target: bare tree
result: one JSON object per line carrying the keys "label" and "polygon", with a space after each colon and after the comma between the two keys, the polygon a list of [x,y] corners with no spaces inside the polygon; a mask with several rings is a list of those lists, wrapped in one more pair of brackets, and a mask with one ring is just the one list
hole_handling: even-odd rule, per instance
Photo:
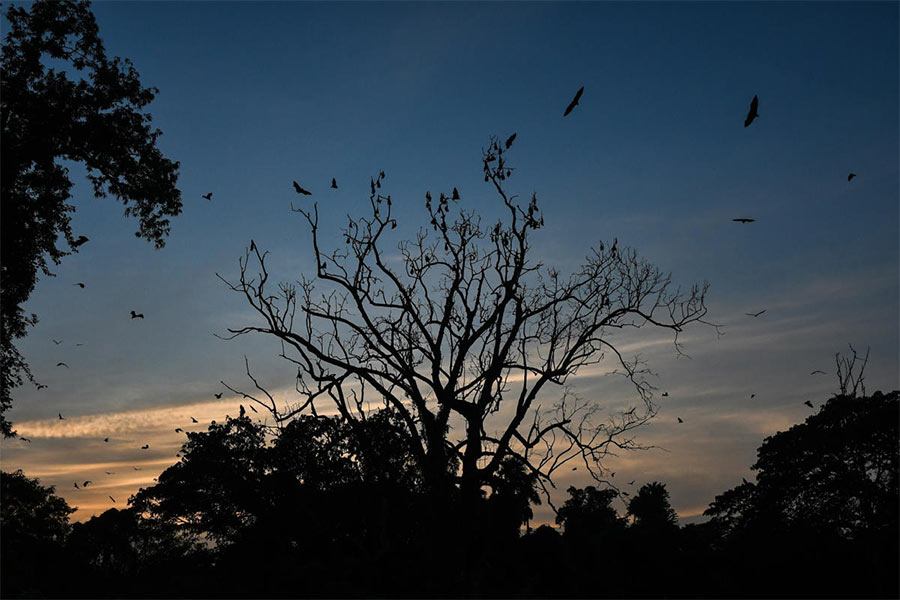
{"label": "bare tree", "polygon": [[843,356],[839,353],[835,353],[836,369],[839,385],[840,395],[847,396],[856,397],[859,390],[862,396],[866,396],[864,381],[864,371],[868,361],[870,348],[868,348],[865,356],[861,361],[858,372],[855,372],[857,364],[858,355],[853,346],[848,344],[853,356]]}
{"label": "bare tree", "polygon": [[[227,340],[253,331],[275,336],[282,342],[282,356],[297,366],[296,389],[303,401],[286,411],[271,411],[276,420],[287,420],[328,400],[350,423],[365,420],[370,397],[395,410],[406,424],[410,443],[429,489],[440,492],[456,487],[464,498],[477,498],[508,455],[520,461],[547,492],[555,470],[576,460],[599,482],[605,478],[601,458],[618,449],[639,448],[630,432],[657,414],[644,362],[624,356],[610,339],[610,331],[647,325],[671,331],[676,352],[681,352],[678,335],[687,324],[704,321],[706,285],[693,287],[685,294],[670,284],[670,277],[616,242],[591,249],[582,265],[568,275],[531,258],[530,236],[545,223],[535,195],[524,205],[503,186],[513,173],[500,142],[493,137],[482,155],[484,175],[502,201],[504,217],[485,229],[478,214],[459,207],[459,192],[424,197],[430,225],[420,229],[414,239],[398,243],[400,261],[384,251],[397,218],[390,195],[382,194],[383,171],[370,181],[370,215],[348,218],[343,246],[329,252],[321,247],[318,206],[291,209],[303,217],[311,229],[317,272],[292,284],[280,283],[272,293],[264,252],[248,250],[240,260],[239,282],[223,281],[246,298],[265,323],[230,330]],[[640,402],[629,410],[606,417],[595,400],[576,397],[566,383],[581,368],[609,358],[632,383]],[[487,426],[488,419],[502,423],[496,433]],[[251,258],[260,269],[255,277],[249,273]]]}

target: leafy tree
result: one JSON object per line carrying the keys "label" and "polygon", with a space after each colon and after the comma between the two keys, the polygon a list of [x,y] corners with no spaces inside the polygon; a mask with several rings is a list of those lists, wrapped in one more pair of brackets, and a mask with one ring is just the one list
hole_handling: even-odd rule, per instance
{"label": "leafy tree", "polygon": [[[231,338],[256,331],[280,339],[284,357],[296,365],[300,403],[282,412],[270,406],[277,421],[316,410],[316,403],[330,402],[347,422],[363,421],[371,394],[392,408],[405,425],[404,436],[436,506],[457,493],[471,514],[508,456],[529,468],[545,491],[554,471],[575,455],[582,457],[590,473],[600,479],[600,462],[610,447],[638,447],[626,434],[652,417],[656,411],[641,363],[622,356],[608,334],[623,327],[655,326],[672,332],[678,349],[678,332],[705,317],[705,287],[694,286],[686,295],[672,289],[669,277],[615,242],[590,250],[584,264],[567,274],[532,259],[531,236],[543,226],[544,218],[535,196],[525,205],[505,190],[505,183],[513,174],[504,145],[494,138],[483,154],[484,178],[498,195],[505,218],[485,227],[476,213],[457,208],[460,192],[426,194],[425,213],[428,224],[413,239],[398,243],[400,261],[388,260],[390,237],[399,216],[383,186],[384,172],[371,180],[368,216],[349,217],[342,246],[330,252],[321,246],[318,205],[295,209],[310,227],[317,268],[314,278],[303,277],[297,286],[283,283],[271,291],[265,253],[255,245],[241,258],[239,280],[227,285],[244,296],[263,322],[231,330]],[[610,419],[601,418],[597,404],[568,394],[565,382],[583,366],[601,362],[608,354],[635,386],[641,405]],[[249,272],[251,256],[260,270],[255,277]]]}
{"label": "leafy tree", "polygon": [[627,514],[634,517],[634,526],[645,529],[660,530],[671,529],[677,526],[677,516],[669,501],[669,494],[664,483],[652,482],[642,486],[638,492],[628,503]]}
{"label": "leafy tree", "polygon": [[69,515],[76,510],[70,507],[63,498],[55,495],[55,488],[41,486],[39,480],[26,477],[22,470],[11,473],[0,470],[0,571],[3,575],[2,579],[3,597],[42,596],[49,593],[61,593],[57,582],[47,581],[46,574],[48,565],[57,564],[61,570],[65,565],[62,550],[62,546],[69,531]]}
{"label": "leafy tree", "polygon": [[[135,235],[162,247],[170,228],[168,217],[178,215],[182,210],[181,193],[176,187],[179,164],[164,157],[156,145],[161,132],[151,127],[151,115],[144,110],[159,90],[143,87],[130,61],[107,57],[88,1],[35,1],[28,10],[11,5],[5,13],[10,27],[3,43],[0,108],[3,148],[0,158],[0,211],[3,215],[0,239],[0,308],[0,369],[3,381],[0,391],[0,430],[7,436],[12,435],[11,425],[2,415],[12,405],[12,390],[22,384],[24,378],[34,381],[28,365],[14,344],[38,318],[22,310],[38,279],[38,271],[52,277],[48,261],[57,264],[84,243],[71,230],[71,178],[61,160],[83,164],[97,198],[112,194],[124,204],[126,216],[137,216],[139,227]],[[57,248],[58,237],[64,238],[68,250]]]}
{"label": "leafy tree", "polygon": [[564,526],[565,537],[573,537],[590,538],[598,542],[610,532],[624,529],[624,522],[611,505],[618,495],[616,491],[612,489],[599,490],[593,486],[582,488],[569,487],[567,492],[570,496],[557,512],[556,523]]}

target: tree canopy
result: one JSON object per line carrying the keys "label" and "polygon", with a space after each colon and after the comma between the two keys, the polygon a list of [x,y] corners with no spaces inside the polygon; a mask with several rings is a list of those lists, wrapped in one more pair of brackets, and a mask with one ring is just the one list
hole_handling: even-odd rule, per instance
{"label": "tree canopy", "polygon": [[[0,158],[0,211],[3,215],[0,242],[0,304],[2,308],[0,426],[4,435],[12,435],[11,425],[2,414],[12,405],[11,391],[23,383],[23,377],[34,381],[27,363],[13,343],[37,322],[37,315],[25,313],[22,306],[34,289],[40,272],[51,277],[50,263],[57,264],[87,240],[71,231],[71,215],[75,210],[71,194],[72,182],[65,161],[83,164],[96,197],[114,196],[125,205],[125,215],[138,218],[136,235],[162,247],[170,230],[169,217],[179,215],[182,209],[181,192],[176,188],[179,164],[166,158],[156,145],[161,132],[151,126],[151,115],[145,110],[159,90],[142,86],[139,76],[129,59],[108,58],[88,1],[40,1],[25,8],[10,6],[5,13],[10,26],[3,43],[0,108],[3,148]],[[61,236],[67,249],[56,246]]]}

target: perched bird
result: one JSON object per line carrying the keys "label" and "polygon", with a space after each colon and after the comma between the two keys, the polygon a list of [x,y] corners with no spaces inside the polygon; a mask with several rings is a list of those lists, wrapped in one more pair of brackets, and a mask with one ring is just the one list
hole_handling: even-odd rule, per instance
{"label": "perched bird", "polygon": [[505,142],[505,148],[508,149],[510,148],[517,135],[517,133],[513,133]]}
{"label": "perched bird", "polygon": [[808,400],[803,403],[806,405],[810,408],[814,408],[813,404]]}
{"label": "perched bird", "polygon": [[109,437],[105,437],[103,441],[108,443],[109,441]]}
{"label": "perched bird", "polygon": [[460,198],[460,196],[457,188],[455,186],[453,189],[452,200],[459,200]]}
{"label": "perched bird", "polygon": [[177,433],[183,432],[183,429],[181,428],[176,428],[175,431]]}
{"label": "perched bird", "polygon": [[251,239],[250,250],[251,251],[256,251],[257,249],[257,248],[253,239]]}
{"label": "perched bird", "polygon": [[193,423],[198,423],[198,420],[193,417],[191,417],[192,424]]}
{"label": "perched bird", "polygon": [[55,345],[58,345],[62,343],[64,341],[60,340],[52,339]]}
{"label": "perched bird", "polygon": [[74,482],[73,484],[75,489],[80,489],[80,488],[77,483],[78,482]]}
{"label": "perched bird", "polygon": [[210,200],[211,200],[213,193],[211,192],[201,196],[205,199]]}
{"label": "perched bird", "polygon": [[733,221],[736,222],[744,224],[747,223],[755,222],[755,219],[751,218],[734,218]]}
{"label": "perched bird", "polygon": [[856,178],[856,174],[851,172],[848,176],[847,178],[848,182],[852,180],[855,176]]}
{"label": "perched bird", "polygon": [[139,318],[145,318],[143,314],[141,313],[137,313],[133,310],[130,311],[131,317],[132,319]]}
{"label": "perched bird", "polygon": [[145,449],[143,450],[149,449],[149,444],[146,444],[142,446],[141,449]]}
{"label": "perched bird", "polygon": [[72,248],[76,248],[90,240],[86,237],[87,236],[81,235],[79,238],[72,243]]}
{"label": "perched bird", "polygon": [[564,117],[569,115],[571,113],[575,106],[579,104],[580,97],[582,96],[584,89],[583,85],[576,93],[574,97],[570,103],[565,110]]}
{"label": "perched bird", "polygon": [[815,370],[810,373],[811,375],[818,374],[828,374],[824,371],[820,370]]}
{"label": "perched bird", "polygon": [[758,109],[758,96],[755,95],[751,102],[750,108],[744,123],[745,128],[749,126],[753,121],[755,119],[759,116],[757,111]]}
{"label": "perched bird", "polygon": [[311,195],[311,192],[308,191],[303,188],[295,181],[293,181],[293,185],[295,190],[298,194],[307,195]]}
{"label": "perched bird", "polygon": [[111,495],[107,496],[112,500],[113,503],[116,503],[115,497],[114,499]]}
{"label": "perched bird", "polygon": [[335,178],[332,178],[331,187],[333,189],[338,189],[338,186]]}
{"label": "perched bird", "polygon": [[66,363],[62,362],[58,362],[56,366],[59,367],[59,366],[63,366],[67,368],[69,368],[69,367]]}
{"label": "perched bird", "polygon": [[242,404],[238,406],[240,411],[239,416],[239,418],[244,418],[246,413],[245,414],[245,409],[243,405]]}
{"label": "perched bird", "polygon": [[220,399],[222,397],[223,393],[214,393],[214,396],[218,399]]}
{"label": "perched bird", "polygon": [[764,309],[756,313],[745,313],[745,315],[753,317],[758,317],[762,314],[766,312],[766,309]]}
{"label": "perched bird", "polygon": [[678,422],[679,423],[684,423],[683,419],[680,417],[677,418]]}
{"label": "perched bird", "polygon": [[662,395],[662,397],[667,397],[669,396],[668,392],[663,392]]}
{"label": "perched bird", "polygon": [[93,482],[90,480],[86,480],[82,485],[82,487],[86,487],[85,488]]}
{"label": "perched bird", "polygon": [[58,413],[58,416],[59,420],[65,420],[65,418],[60,414],[62,413]]}
{"label": "perched bird", "polygon": [[85,284],[81,282],[79,282],[72,285],[77,286],[83,289],[85,288]]}

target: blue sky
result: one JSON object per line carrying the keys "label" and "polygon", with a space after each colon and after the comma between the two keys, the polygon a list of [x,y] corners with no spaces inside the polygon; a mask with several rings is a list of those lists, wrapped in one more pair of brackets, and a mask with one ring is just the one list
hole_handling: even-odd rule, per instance
{"label": "blue sky", "polygon": [[[490,135],[518,134],[509,158],[517,170],[508,187],[523,198],[537,193],[547,224],[534,238],[535,256],[564,270],[575,268],[592,245],[617,238],[684,284],[709,281],[709,319],[722,325],[724,336],[702,325],[686,333],[688,360],[646,332],[622,337],[623,346],[646,357],[665,397],[657,421],[640,431],[638,440],[665,448],[611,459],[621,478],[666,482],[675,508],[688,519],[745,475],[763,438],[804,419],[807,399],[818,405],[836,391],[834,353],[872,347],[866,380],[869,391],[897,389],[900,299],[898,157],[898,5],[894,3],[101,3],[93,7],[108,54],[131,58],[144,84],[161,90],[150,108],[166,156],[180,161],[184,214],[174,219],[166,248],[158,252],[132,235],[135,229],[112,199],[94,199],[76,167],[73,231],[92,240],[40,282],[27,307],[41,319],[20,347],[47,390],[22,389],[10,416],[32,443],[4,441],[2,464],[58,486],[81,520],[108,508],[107,493],[124,499],[174,460],[188,416],[220,420],[238,406],[218,381],[245,388],[244,354],[260,379],[275,391],[290,386],[294,372],[269,339],[246,337],[225,343],[212,335],[254,321],[240,297],[226,289],[215,273],[231,278],[250,239],[269,252],[275,279],[295,280],[313,267],[309,231],[290,209],[295,179],[319,201],[325,245],[337,245],[347,212],[359,214],[367,201],[369,177],[383,170],[400,218],[395,240],[407,238],[425,223],[424,192],[459,188],[464,208],[476,208],[488,221],[497,217],[500,203],[482,179],[480,154]],[[610,407],[629,401],[629,391],[611,384],[600,368],[572,380],[579,393]],[[746,129],[742,124],[753,95],[759,95],[759,119]],[[567,118],[561,114],[580,85],[586,89],[579,105]],[[76,492],[70,482],[94,479],[96,491]],[[590,484],[569,472],[558,486]],[[147,315],[143,322],[129,319],[132,308]],[[743,226],[730,219],[747,216],[757,221]]]}

